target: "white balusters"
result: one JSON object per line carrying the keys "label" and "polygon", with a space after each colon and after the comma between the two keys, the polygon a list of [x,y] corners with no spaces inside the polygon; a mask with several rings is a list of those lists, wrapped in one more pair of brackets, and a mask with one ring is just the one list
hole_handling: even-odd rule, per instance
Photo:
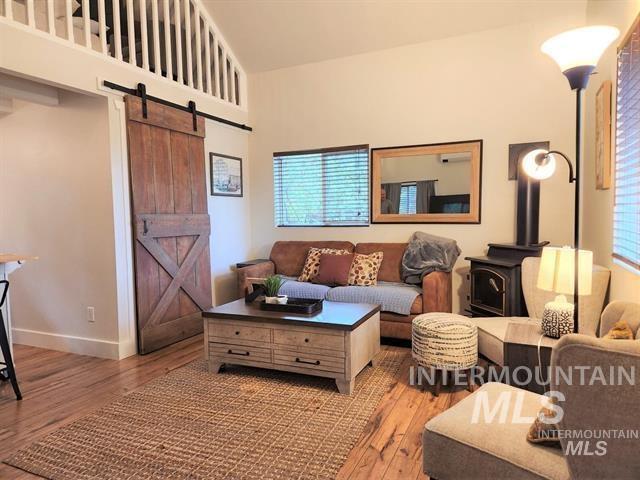
{"label": "white balusters", "polygon": [[54,5],[53,0],[47,0],[47,14],[48,32],[52,35],[56,36],[56,31],[54,11]]}
{"label": "white balusters", "polygon": [[187,64],[187,78],[189,87],[193,87],[193,64],[192,60],[191,39],[191,25],[190,4],[190,0],[184,0],[184,7],[185,39],[186,43],[185,47]]}
{"label": "white balusters", "polygon": [[113,12],[114,34],[115,58],[119,60],[123,60],[122,51],[122,37],[120,15],[120,7],[119,0],[112,0]]}
{"label": "white balusters", "polygon": [[153,42],[154,64],[154,73],[161,76],[162,74],[162,69],[160,51],[159,29],[158,0],[150,0],[152,8],[152,20]]}
{"label": "white balusters", "polygon": [[147,21],[147,13],[146,0],[140,0],[140,30],[141,34],[142,50],[142,68],[148,71],[150,70],[149,62],[148,40]]}
{"label": "white balusters", "polygon": [[27,25],[31,27],[35,28],[35,13],[34,0],[27,0],[26,4],[27,14]]}
{"label": "white balusters", "polygon": [[225,100],[229,100],[229,93],[228,68],[227,57],[224,49],[223,51],[222,57],[223,71],[223,82],[224,82],[223,86],[224,98]]}
{"label": "white balusters", "polygon": [[[232,104],[245,107],[246,79],[244,72],[204,6],[203,0],[18,0],[24,5],[26,12],[26,27],[57,37],[66,38],[74,48],[84,48],[95,49],[118,60],[143,69]],[[14,22],[13,0],[0,0],[0,16]],[[80,3],[82,15],[74,18],[72,13]],[[112,23],[107,24],[107,12],[113,12]],[[64,12],[64,18],[56,16],[56,7],[60,9],[58,15]],[[96,30],[92,35],[92,24],[96,25]]]}
{"label": "white balusters", "polygon": [[74,41],[73,20],[72,15],[72,0],[66,0],[65,5],[65,11],[66,27],[67,39],[73,43]]}
{"label": "white balusters", "polygon": [[105,10],[105,0],[98,0],[98,14],[99,30],[99,34],[101,46],[101,50],[103,54],[108,54],[107,49],[106,25]]}
{"label": "white balusters", "polygon": [[91,43],[90,20],[90,13],[89,0],[82,0],[82,6],[83,26],[84,38],[86,47],[91,47]]}
{"label": "white balusters", "polygon": [[174,0],[174,20],[176,43],[176,45],[177,83],[184,84],[183,73],[182,45],[182,26],[180,16],[181,16],[180,9],[180,0]]}
{"label": "white balusters", "polygon": [[218,53],[219,51],[218,36],[214,34],[213,50],[212,59],[214,63],[214,70],[215,96],[219,98],[221,97],[220,74],[220,69]]}
{"label": "white balusters", "polygon": [[198,5],[197,3],[194,7],[195,28],[196,46],[196,59],[197,87],[199,90],[203,90],[202,59],[201,29],[200,20],[200,15]]}
{"label": "white balusters", "polygon": [[128,44],[128,59],[130,64],[135,65],[137,64],[136,44],[135,29],[135,20],[134,13],[133,0],[126,0],[126,4]]}
{"label": "white balusters", "polygon": [[4,12],[5,17],[9,20],[13,20],[13,15],[12,4],[13,0],[4,0]]}
{"label": "white balusters", "polygon": [[229,101],[232,103],[236,103],[236,98],[235,77],[235,70],[232,62],[229,59],[229,73],[230,93],[230,97]]}
{"label": "white balusters", "polygon": [[206,80],[206,91],[208,94],[212,94],[211,77],[211,64],[210,39],[211,35],[208,26],[205,25],[205,58]]}
{"label": "white balusters", "polygon": [[163,13],[164,40],[165,44],[166,75],[166,78],[173,79],[172,53],[171,42],[171,26],[170,17],[169,0],[164,0],[163,5],[164,6]]}

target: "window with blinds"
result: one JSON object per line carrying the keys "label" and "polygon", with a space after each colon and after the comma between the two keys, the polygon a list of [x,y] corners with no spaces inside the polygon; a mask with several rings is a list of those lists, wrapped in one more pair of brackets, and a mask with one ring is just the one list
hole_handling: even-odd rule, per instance
{"label": "window with blinds", "polygon": [[613,256],[640,271],[640,22],[637,20],[618,51],[617,92],[616,146],[614,223]]}
{"label": "window with blinds", "polygon": [[276,226],[352,226],[369,225],[369,145],[360,145],[309,151],[274,153],[273,161],[274,175],[274,194],[275,222]]}
{"label": "window with blinds", "polygon": [[399,214],[416,214],[416,202],[417,188],[416,183],[406,183],[401,185],[401,189],[399,210]]}

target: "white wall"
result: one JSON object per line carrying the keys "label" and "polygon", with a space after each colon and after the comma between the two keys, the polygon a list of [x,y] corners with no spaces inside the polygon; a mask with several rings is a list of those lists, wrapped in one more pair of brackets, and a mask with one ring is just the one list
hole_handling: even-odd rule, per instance
{"label": "white wall", "polygon": [[[48,107],[15,101],[15,112],[0,118],[0,250],[38,256],[39,260],[27,264],[13,275],[11,287],[13,321],[15,342],[104,356],[117,356],[118,337],[114,241],[107,102],[104,98],[92,97],[61,91],[59,107]],[[95,306],[95,323],[89,323],[86,318],[86,306]]]}
{"label": "white wall", "polygon": [[[210,245],[212,272],[213,305],[219,305],[236,299],[236,284],[235,263],[249,259],[251,235],[250,200],[248,148],[248,139],[251,134],[207,119],[206,124],[205,153],[207,177],[208,207],[211,218],[211,241]],[[243,197],[239,198],[235,197],[211,196],[209,152],[233,156],[242,158],[243,182]]]}
{"label": "white wall", "polygon": [[418,155],[409,157],[382,158],[381,167],[381,183],[408,182],[437,179],[436,190],[436,195],[469,194],[471,185],[471,160],[442,163],[438,155]]}
{"label": "white wall", "polygon": [[[420,230],[456,239],[463,251],[454,273],[454,311],[462,310],[467,288],[463,278],[468,265],[463,256],[484,254],[487,242],[513,242],[515,238],[515,182],[508,181],[508,144],[513,143],[550,140],[552,147],[573,155],[574,98],[555,63],[540,52],[540,43],[555,33],[584,24],[584,3],[576,2],[575,13],[569,16],[404,47],[257,74],[250,77],[251,110],[250,122],[256,129],[250,137],[252,230],[252,254],[267,255],[274,240],[339,239],[354,241],[406,241],[412,232]],[[272,152],[364,143],[377,147],[470,140],[484,139],[482,186],[482,223],[478,225],[375,225],[366,228],[274,228],[273,206]],[[571,242],[572,190],[564,175],[557,175],[542,185],[541,239],[560,244]]]}
{"label": "white wall", "polygon": [[[583,244],[585,248],[593,250],[595,261],[610,268],[612,272],[610,294],[610,300],[621,300],[640,301],[640,273],[633,271],[614,262],[612,258],[613,222],[613,204],[614,186],[607,190],[596,190],[595,185],[595,95],[602,82],[607,79],[613,82],[612,114],[615,119],[616,49],[640,11],[640,0],[612,0],[605,2],[589,0],[587,8],[587,16],[588,24],[606,24],[615,26],[621,30],[621,37],[605,52],[598,65],[598,75],[592,77],[585,95],[586,117],[584,132],[585,144],[584,173]],[[615,163],[615,120],[612,127],[612,158]]]}

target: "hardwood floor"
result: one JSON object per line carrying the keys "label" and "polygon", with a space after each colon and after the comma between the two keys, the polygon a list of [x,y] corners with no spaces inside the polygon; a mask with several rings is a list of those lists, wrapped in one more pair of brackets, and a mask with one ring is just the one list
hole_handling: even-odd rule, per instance
{"label": "hardwood floor", "polygon": [[[14,451],[29,444],[44,435],[104,405],[151,380],[202,356],[202,336],[197,336],[145,356],[135,356],[119,361],[100,359],[19,345],[15,345],[15,359],[18,377],[24,398],[21,402],[15,401],[10,385],[5,382],[0,387],[0,459],[8,456]],[[397,383],[385,394],[356,445],[338,475],[338,479],[425,479],[422,469],[422,430],[426,421],[468,395],[466,390],[450,391],[443,389],[438,397],[409,385],[409,368],[412,362],[408,359],[400,370]],[[0,463],[0,479],[28,479],[41,478]],[[402,348],[394,346],[382,346],[391,349]]]}

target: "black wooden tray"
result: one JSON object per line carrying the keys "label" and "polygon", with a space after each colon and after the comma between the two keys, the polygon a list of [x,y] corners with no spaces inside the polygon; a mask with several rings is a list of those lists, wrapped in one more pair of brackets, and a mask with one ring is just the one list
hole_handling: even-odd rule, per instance
{"label": "black wooden tray", "polygon": [[270,304],[265,302],[264,300],[259,303],[260,309],[270,311],[275,311],[294,314],[312,315],[322,311],[323,300],[295,298],[289,297],[287,304]]}

